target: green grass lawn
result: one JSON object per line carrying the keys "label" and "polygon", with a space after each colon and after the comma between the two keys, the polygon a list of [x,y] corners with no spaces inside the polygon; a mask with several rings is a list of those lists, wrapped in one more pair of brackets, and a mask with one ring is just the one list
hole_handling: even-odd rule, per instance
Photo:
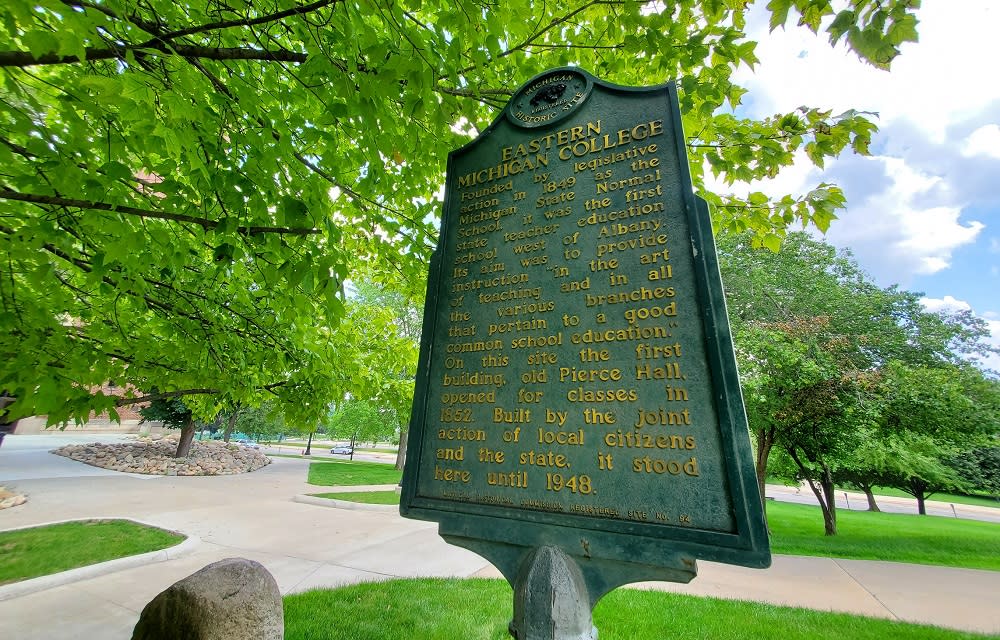
{"label": "green grass lawn", "polygon": [[[512,613],[512,591],[505,581],[481,579],[419,579],[360,584],[333,590],[319,590],[284,597],[285,640],[308,640],[320,638],[349,638],[353,640],[509,640],[507,625]],[[879,619],[759,604],[619,588],[601,600],[593,613],[600,640],[683,640],[687,639],[750,640],[777,638],[784,640],[981,640],[985,636]]]}
{"label": "green grass lawn", "polygon": [[360,447],[355,450],[361,452],[379,453],[398,454],[398,449],[394,448],[377,447],[375,448],[362,448]]}
{"label": "green grass lawn", "polygon": [[772,553],[872,560],[880,560],[995,570],[1000,570],[1000,524],[995,523],[939,517],[837,510],[838,535],[831,537],[823,536],[823,517],[818,506],[814,506],[768,501],[767,510],[771,533]]}
{"label": "green grass lawn", "polygon": [[399,505],[399,495],[394,491],[356,492],[344,492],[326,493],[308,494],[314,497],[349,501],[369,504],[392,505]]}
{"label": "green grass lawn", "polygon": [[0,533],[0,585],[10,583],[115,559],[163,549],[179,544],[185,536],[123,520],[95,520],[82,522],[71,522]]}
{"label": "green grass lawn", "polygon": [[[768,501],[772,553],[780,554],[890,561],[993,570],[1000,570],[1000,524],[939,517],[838,510],[838,536],[826,537],[823,533],[823,521],[820,509],[814,506]],[[318,497],[377,504],[398,505],[399,497],[394,490],[375,492],[326,493],[310,494]]]}
{"label": "green grass lawn", "polygon": [[307,483],[320,486],[344,486],[398,484],[402,474],[390,464],[355,461],[330,461],[328,462],[314,462],[310,464]]}

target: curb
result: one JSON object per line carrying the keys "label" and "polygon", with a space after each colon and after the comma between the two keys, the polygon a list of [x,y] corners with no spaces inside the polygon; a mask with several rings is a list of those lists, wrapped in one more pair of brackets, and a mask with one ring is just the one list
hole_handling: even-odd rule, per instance
{"label": "curb", "polygon": [[199,537],[168,529],[132,518],[116,517],[101,517],[97,518],[69,519],[35,524],[3,530],[5,532],[14,531],[70,522],[83,522],[97,520],[123,520],[146,526],[152,527],[186,536],[185,540],[173,546],[160,550],[111,560],[17,582],[12,584],[0,586],[0,602],[61,586],[149,564],[176,559],[191,552],[202,541]]}
{"label": "curb", "polygon": [[350,510],[356,510],[398,513],[399,509],[397,505],[386,505],[372,504],[326,498],[321,498],[303,494],[293,496],[292,501],[295,502],[330,508],[338,508]]}

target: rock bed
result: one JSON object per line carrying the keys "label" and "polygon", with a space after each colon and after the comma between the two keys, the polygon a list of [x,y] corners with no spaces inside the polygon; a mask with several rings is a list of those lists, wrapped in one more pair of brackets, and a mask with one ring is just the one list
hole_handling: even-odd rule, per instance
{"label": "rock bed", "polygon": [[236,444],[212,441],[193,441],[187,458],[173,458],[178,443],[175,438],[165,438],[156,440],[144,438],[132,443],[69,445],[50,452],[94,466],[116,471],[152,475],[179,476],[228,475],[254,471],[272,462],[269,458],[253,449]]}

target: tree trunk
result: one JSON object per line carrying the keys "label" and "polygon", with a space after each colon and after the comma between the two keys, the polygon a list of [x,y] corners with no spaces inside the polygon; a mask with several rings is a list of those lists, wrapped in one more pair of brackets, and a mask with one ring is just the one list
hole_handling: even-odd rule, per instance
{"label": "tree trunk", "polygon": [[918,515],[927,515],[926,510],[926,501],[927,495],[925,487],[918,485],[913,487],[913,494],[917,501],[918,511]]}
{"label": "tree trunk", "polygon": [[822,476],[821,483],[825,500],[825,505],[821,502],[823,509],[825,533],[826,536],[832,536],[837,535],[835,485],[830,468],[825,463],[822,467]]}
{"label": "tree trunk", "polygon": [[229,416],[223,438],[224,442],[229,443],[241,408],[238,405]]}
{"label": "tree trunk", "polygon": [[766,505],[765,490],[767,471],[767,463],[770,452],[774,444],[774,429],[763,429],[757,432],[757,450],[756,454],[755,467],[759,492],[762,505],[762,511],[767,523],[767,510]]}
{"label": "tree trunk", "polygon": [[311,455],[311,443],[313,435],[311,431],[308,435],[307,446],[304,452],[304,455]]}
{"label": "tree trunk", "polygon": [[397,456],[394,469],[402,471],[405,463],[406,451],[408,439],[408,428],[402,428],[400,434],[400,439]]}
{"label": "tree trunk", "polygon": [[826,536],[836,536],[836,519],[835,488],[831,470],[826,464],[822,464],[821,477],[818,483],[814,478],[809,468],[804,465],[795,449],[789,447],[785,449],[796,464],[816,498],[822,510],[824,521],[824,532]]}
{"label": "tree trunk", "polygon": [[177,449],[174,457],[179,458],[188,457],[195,432],[195,423],[193,418],[189,418],[183,427],[182,427]]}
{"label": "tree trunk", "polygon": [[357,445],[357,433],[351,435],[350,447],[351,451],[349,458],[352,462],[353,460],[354,452]]}
{"label": "tree trunk", "polygon": [[918,508],[918,515],[926,515],[926,506],[925,502],[928,495],[927,493],[928,485],[922,481],[916,480],[911,480],[909,483],[910,494],[916,499]]}
{"label": "tree trunk", "polygon": [[867,499],[868,505],[868,511],[873,512],[880,512],[880,509],[877,504],[874,497],[872,485],[865,485],[861,487],[865,494]]}

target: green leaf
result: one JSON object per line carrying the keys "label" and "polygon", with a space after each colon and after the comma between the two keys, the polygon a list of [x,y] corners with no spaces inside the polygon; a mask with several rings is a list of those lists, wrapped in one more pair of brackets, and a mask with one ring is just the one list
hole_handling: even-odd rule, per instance
{"label": "green leaf", "polygon": [[835,18],[827,28],[827,31],[830,35],[830,42],[835,45],[845,34],[855,26],[857,16],[854,11],[848,10],[842,10],[837,14]]}
{"label": "green leaf", "polygon": [[310,224],[307,205],[301,200],[290,196],[283,196],[280,211],[286,225],[293,226],[304,226]]}
{"label": "green leaf", "polygon": [[130,180],[134,177],[134,173],[130,168],[118,161],[111,161],[101,165],[99,171],[110,178],[117,180]]}
{"label": "green leaf", "polygon": [[234,246],[228,243],[223,243],[217,246],[216,246],[213,252],[213,259],[215,262],[226,263],[230,263],[233,261],[236,250]]}
{"label": "green leaf", "polygon": [[31,54],[36,58],[40,58],[45,55],[56,53],[60,50],[60,41],[58,37],[50,31],[36,29],[28,32],[21,37],[22,42],[27,46]]}
{"label": "green leaf", "polygon": [[888,34],[889,40],[892,44],[897,45],[907,42],[918,42],[918,36],[917,27],[918,21],[915,15],[909,14],[905,14],[890,27]]}
{"label": "green leaf", "polygon": [[760,238],[763,246],[771,251],[776,253],[780,250],[782,241],[781,237],[775,234],[767,234]]}

